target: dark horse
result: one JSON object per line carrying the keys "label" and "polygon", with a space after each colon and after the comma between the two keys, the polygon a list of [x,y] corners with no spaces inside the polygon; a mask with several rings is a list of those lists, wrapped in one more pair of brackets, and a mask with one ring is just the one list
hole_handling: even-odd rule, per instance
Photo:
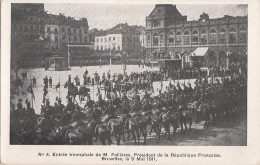
{"label": "dark horse", "polygon": [[71,97],[73,101],[77,101],[75,99],[78,94],[79,96],[79,100],[82,101],[83,101],[86,96],[89,101],[90,97],[90,96],[88,92],[90,92],[89,88],[88,88],[84,86],[79,87],[79,88],[71,83],[72,84],[68,84],[68,82],[66,82],[64,86],[64,88],[68,88],[68,97]]}

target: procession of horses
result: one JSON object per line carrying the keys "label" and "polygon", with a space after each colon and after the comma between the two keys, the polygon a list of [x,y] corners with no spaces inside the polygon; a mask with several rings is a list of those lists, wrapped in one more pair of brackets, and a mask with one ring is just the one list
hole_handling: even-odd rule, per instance
{"label": "procession of horses", "polygon": [[[238,119],[241,114],[246,113],[247,99],[247,71],[238,67],[233,70],[229,70],[229,76],[213,77],[209,78],[198,75],[193,88],[190,82],[181,84],[177,81],[170,81],[165,90],[158,90],[158,95],[153,95],[155,91],[153,84],[154,78],[151,78],[147,73],[133,75],[139,80],[123,75],[113,77],[108,74],[99,80],[93,77],[94,81],[88,81],[87,74],[89,73],[84,73],[84,85],[80,86],[77,81],[72,82],[70,76],[63,87],[68,89],[66,100],[67,104],[63,104],[61,98],[57,97],[53,105],[50,104],[54,100],[50,100],[44,96],[40,114],[36,114],[29,100],[25,100],[26,107],[23,107],[23,100],[19,99],[16,107],[11,101],[10,116],[10,144],[60,145],[91,145],[99,144],[108,145],[115,144],[120,145],[132,141],[137,145],[149,145],[146,140],[154,131],[157,145],[159,145],[162,137],[171,141],[177,136],[182,135],[189,136],[189,132],[192,131],[192,124],[203,123],[203,127],[209,127],[230,119]],[[97,92],[98,100],[94,101],[94,97],[90,91],[89,82],[92,86],[96,85],[98,90],[104,90],[106,95],[103,97],[100,91]],[[162,76],[159,74],[154,76],[161,80]],[[85,106],[79,106],[80,102],[85,102]],[[79,95],[79,102],[74,98]],[[60,82],[56,88],[61,88]],[[180,127],[180,132],[176,130]]]}

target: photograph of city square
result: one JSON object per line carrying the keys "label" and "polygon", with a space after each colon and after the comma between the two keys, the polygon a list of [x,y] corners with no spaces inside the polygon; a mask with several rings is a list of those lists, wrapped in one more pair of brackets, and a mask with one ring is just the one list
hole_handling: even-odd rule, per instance
{"label": "photograph of city square", "polygon": [[247,146],[247,116],[248,30],[248,6],[240,4],[183,5],[179,4],[113,4],[19,3],[11,3],[11,43],[10,98],[10,145],[153,145],[176,146]]}

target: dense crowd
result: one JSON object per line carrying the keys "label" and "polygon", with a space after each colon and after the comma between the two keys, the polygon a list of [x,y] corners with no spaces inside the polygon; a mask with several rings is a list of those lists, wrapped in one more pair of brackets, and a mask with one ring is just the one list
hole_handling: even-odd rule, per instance
{"label": "dense crowd", "polygon": [[[170,82],[165,92],[160,91],[158,96],[151,97],[152,85],[156,73],[147,71],[140,73],[134,73],[122,75],[115,74],[111,76],[110,71],[100,77],[96,72],[91,79],[87,70],[83,75],[83,85],[99,85],[103,83],[111,82],[115,83],[109,93],[114,93],[113,97],[107,96],[104,100],[100,94],[96,103],[89,97],[84,107],[81,107],[72,99],[68,89],[67,104],[63,104],[61,99],[57,97],[53,107],[50,103],[52,100],[44,99],[40,114],[36,114],[29,101],[25,99],[26,107],[23,107],[21,98],[16,106],[11,102],[11,144],[93,144],[93,139],[99,138],[103,144],[111,144],[111,133],[116,139],[119,145],[122,134],[124,142],[124,131],[131,132],[134,139],[139,141],[139,132],[146,138],[147,134],[146,130],[148,125],[152,127],[160,141],[160,125],[163,125],[169,134],[170,123],[175,129],[180,126],[183,130],[183,124],[187,129],[186,122],[195,118],[196,122],[206,121],[205,126],[209,125],[210,123],[223,120],[223,117],[230,114],[235,115],[241,105],[246,105],[247,99],[247,75],[246,70],[239,66],[235,66],[228,71],[230,76],[225,76],[208,80],[208,76],[197,75],[197,79],[195,82],[195,87],[192,87],[190,83],[184,84],[174,83]],[[135,86],[130,86],[134,93],[130,99],[127,95],[127,91],[120,87],[120,95],[117,95],[118,91],[111,90],[117,87],[117,83],[120,78],[121,83],[136,81],[147,80],[151,83],[140,97],[140,89]],[[76,77],[73,82],[70,75],[67,82],[68,87],[80,85],[79,78]],[[48,77],[44,77],[44,88],[48,88]],[[163,76],[158,73],[159,77]]]}

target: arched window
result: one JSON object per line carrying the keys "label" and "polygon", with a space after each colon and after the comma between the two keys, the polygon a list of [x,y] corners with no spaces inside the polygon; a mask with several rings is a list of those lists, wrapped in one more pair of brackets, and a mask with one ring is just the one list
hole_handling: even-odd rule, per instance
{"label": "arched window", "polygon": [[174,43],[174,36],[173,32],[170,32],[169,35],[168,40],[169,38],[169,44],[173,45]]}
{"label": "arched window", "polygon": [[153,35],[153,45],[156,46],[157,46],[159,41],[158,40],[158,35],[159,34],[155,33]]}
{"label": "arched window", "polygon": [[163,42],[164,40],[164,34],[162,32],[160,35],[160,42]]}
{"label": "arched window", "polygon": [[147,43],[151,43],[151,36],[149,35],[147,35]]}
{"label": "arched window", "polygon": [[200,42],[203,46],[203,44],[207,44],[208,40],[208,37],[207,32],[204,28],[201,32],[201,37]]}
{"label": "arched window", "polygon": [[192,42],[193,44],[197,44],[198,42],[198,31],[196,30],[195,29],[192,33]]}
{"label": "arched window", "polygon": [[182,39],[181,32],[180,31],[176,33],[176,45],[180,45],[182,43]]}
{"label": "arched window", "polygon": [[232,27],[229,31],[229,42],[231,43],[235,43],[237,40],[236,34],[236,30],[233,28]]}
{"label": "arched window", "polygon": [[223,28],[221,28],[219,34],[219,43],[222,44],[227,42],[227,34],[225,29]]}
{"label": "arched window", "polygon": [[210,30],[210,37],[209,35],[210,39],[210,44],[216,44],[217,42],[217,33],[215,29],[211,29],[213,30]]}
{"label": "arched window", "polygon": [[190,35],[189,31],[185,31],[184,34],[184,45],[189,45],[190,43]]}
{"label": "arched window", "polygon": [[98,51],[99,50],[99,46],[97,44],[96,50]]}
{"label": "arched window", "polygon": [[242,42],[247,42],[247,32],[245,27],[241,27],[243,28],[240,28],[239,33],[239,41]]}

